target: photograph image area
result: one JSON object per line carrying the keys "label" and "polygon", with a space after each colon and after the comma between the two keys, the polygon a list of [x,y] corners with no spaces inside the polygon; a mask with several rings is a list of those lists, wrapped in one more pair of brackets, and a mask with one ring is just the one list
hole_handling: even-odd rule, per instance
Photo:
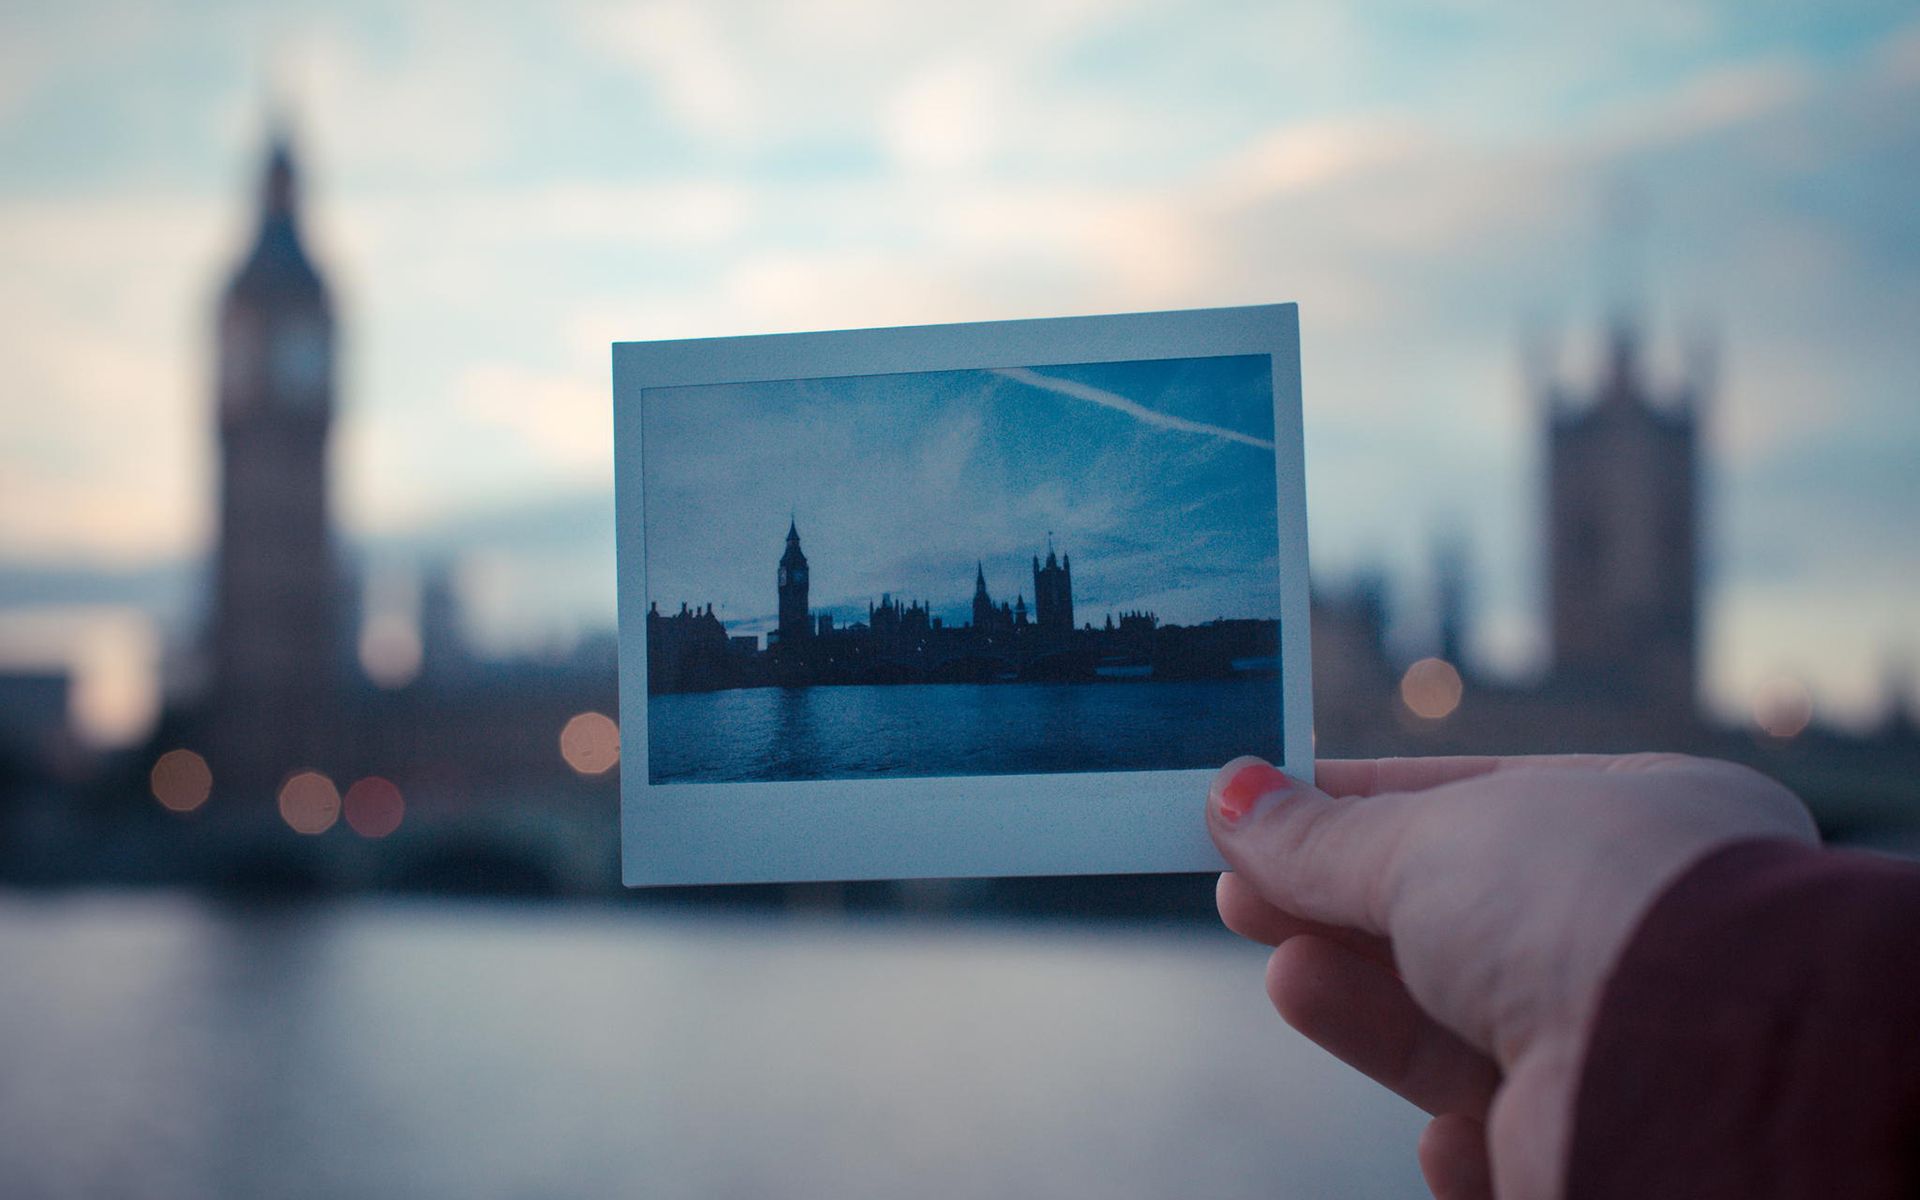
{"label": "photograph image area", "polygon": [[1277,502],[1271,362],[1266,354],[653,388],[641,393],[646,592],[648,780],[660,784],[1163,770],[1214,767],[1240,753],[1282,758]]}

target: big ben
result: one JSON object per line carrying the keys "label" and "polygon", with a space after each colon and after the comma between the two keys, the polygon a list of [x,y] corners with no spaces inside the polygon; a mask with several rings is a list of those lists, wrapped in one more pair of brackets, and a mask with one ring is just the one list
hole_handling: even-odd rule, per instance
{"label": "big ben", "polygon": [[777,644],[790,647],[807,639],[811,633],[809,610],[809,566],[801,547],[796,523],[790,521],[785,550],[779,562],[777,576],[778,611]]}
{"label": "big ben", "polygon": [[328,444],[334,404],[334,322],[327,288],[303,247],[298,217],[298,182],[293,155],[285,135],[277,135],[268,153],[254,243],[221,296],[218,315],[217,423],[221,469],[211,638],[214,774],[250,791],[272,787],[290,771],[323,765],[330,739],[339,645],[339,584],[328,521]]}

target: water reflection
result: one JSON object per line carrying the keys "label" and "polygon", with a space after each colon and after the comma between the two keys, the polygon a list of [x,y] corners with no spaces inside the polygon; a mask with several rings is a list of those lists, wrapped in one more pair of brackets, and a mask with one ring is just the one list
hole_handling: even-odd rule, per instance
{"label": "water reflection", "polygon": [[654,782],[823,779],[1213,767],[1241,753],[1256,752],[1279,758],[1281,696],[1274,680],[1234,678],[1140,684],[966,684],[760,688],[656,695],[649,698],[649,775]]}
{"label": "water reflection", "polygon": [[[772,735],[757,759],[766,765],[762,777],[780,779],[804,779],[817,777],[822,771],[816,748],[821,742],[817,706],[808,689],[774,689],[769,691],[738,692],[727,695],[729,715],[745,709],[754,699],[770,697],[774,712]],[[722,721],[712,727],[709,753],[725,744],[737,728],[731,721]],[[741,732],[753,729],[761,723],[746,715]]]}

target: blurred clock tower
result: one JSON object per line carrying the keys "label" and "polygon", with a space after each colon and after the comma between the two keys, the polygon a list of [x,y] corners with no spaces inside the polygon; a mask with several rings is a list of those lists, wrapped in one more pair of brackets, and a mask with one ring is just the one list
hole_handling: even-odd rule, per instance
{"label": "blurred clock tower", "polygon": [[333,741],[341,626],[340,585],[331,540],[328,499],[328,443],[334,404],[334,322],[327,289],[301,242],[297,170],[288,137],[277,131],[270,144],[261,187],[257,231],[249,250],[221,297],[218,315],[219,542],[214,573],[211,636],[211,763],[218,792],[224,782],[257,797],[295,769],[322,767]]}

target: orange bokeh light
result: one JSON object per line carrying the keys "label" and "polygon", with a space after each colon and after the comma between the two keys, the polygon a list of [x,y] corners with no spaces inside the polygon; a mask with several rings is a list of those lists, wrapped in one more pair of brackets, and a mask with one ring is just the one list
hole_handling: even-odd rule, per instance
{"label": "orange bokeh light", "polygon": [[404,801],[399,788],[389,780],[375,775],[356,780],[348,789],[343,798],[344,817],[349,826],[362,837],[377,839],[389,835],[400,826],[404,813]]}
{"label": "orange bokeh light", "polygon": [[280,789],[278,800],[280,814],[290,828],[304,835],[316,835],[324,832],[338,820],[342,801],[335,785],[326,775],[311,771],[301,771],[289,777]]}
{"label": "orange bokeh light", "polygon": [[182,748],[166,752],[157,759],[150,773],[150,787],[153,795],[164,808],[177,813],[187,813],[198,809],[209,797],[212,784],[211,770],[203,757],[193,751]]}
{"label": "orange bokeh light", "polygon": [[1400,698],[1410,712],[1426,720],[1439,721],[1451,715],[1459,706],[1463,692],[1463,683],[1458,671],[1452,664],[1442,659],[1429,657],[1415,662],[1406,671],[1400,684]]}
{"label": "orange bokeh light", "polygon": [[620,754],[618,726],[612,719],[598,712],[583,712],[569,719],[560,734],[560,746],[562,757],[573,770],[584,775],[601,775],[618,763]]}

